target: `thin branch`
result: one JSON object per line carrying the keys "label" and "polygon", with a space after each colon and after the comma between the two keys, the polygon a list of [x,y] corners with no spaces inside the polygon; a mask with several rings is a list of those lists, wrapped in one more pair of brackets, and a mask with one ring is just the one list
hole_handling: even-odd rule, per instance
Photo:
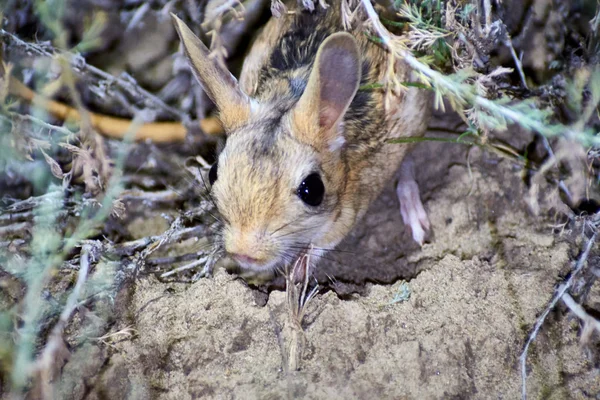
{"label": "thin branch", "polygon": [[175,274],[182,271],[192,269],[203,265],[207,263],[208,257],[203,257],[193,262],[192,262],[176,268],[170,271],[164,273],[160,275],[162,277],[160,278],[165,278]]}
{"label": "thin branch", "polygon": [[155,192],[151,192],[140,190],[130,189],[132,190],[126,190],[122,192],[121,199],[123,201],[140,201],[158,203],[173,202],[181,198],[181,194],[169,189]]}
{"label": "thin branch", "polygon": [[[143,251],[151,246],[153,250],[145,254],[147,256],[157,249],[159,244],[163,244],[166,242],[173,242],[187,239],[193,237],[202,237],[206,235],[208,227],[200,225],[194,227],[186,228],[173,232],[168,231],[162,235],[146,237],[132,241],[121,243],[112,247],[115,254],[122,256],[130,256],[139,251]],[[167,232],[170,232],[170,237],[165,236]]]}
{"label": "thin branch", "polygon": [[486,33],[490,32],[492,21],[491,23],[492,17],[492,10],[491,1],[489,0],[483,0],[485,19],[485,29]]}
{"label": "thin branch", "polygon": [[562,284],[556,292],[552,299],[536,322],[536,323],[526,342],[522,353],[520,357],[522,385],[522,399],[526,400],[527,396],[526,388],[527,372],[527,364],[526,366],[527,355],[529,348],[537,336],[544,322],[551,310],[555,307],[557,303],[570,288],[573,284],[575,278],[582,270],[588,258],[591,249],[596,239],[596,233],[594,233],[588,241],[586,246],[577,263],[575,268],[565,283]]}
{"label": "thin branch", "polygon": [[424,78],[442,94],[460,104],[465,103],[483,108],[492,114],[499,116],[526,129],[537,132],[549,137],[553,137],[560,134],[577,140],[586,145],[600,145],[600,136],[589,135],[568,126],[558,125],[548,125],[536,118],[494,101],[490,100],[475,93],[471,85],[463,83],[459,83],[447,76],[434,70],[427,65],[421,62],[409,51],[403,48],[392,36],[382,24],[370,0],[360,0],[364,7],[375,30],[385,46],[399,59],[404,61],[412,68],[421,73]]}
{"label": "thin branch", "polygon": [[198,251],[198,252],[179,255],[175,256],[167,257],[159,257],[146,260],[146,264],[149,266],[157,266],[171,264],[175,264],[181,262],[196,260],[207,253],[204,251]]}
{"label": "thin branch", "polygon": [[40,56],[49,57],[53,57],[57,54],[60,54],[66,58],[73,69],[80,74],[88,73],[107,82],[110,85],[115,85],[124,90],[129,94],[138,99],[144,99],[170,114],[175,116],[187,126],[190,126],[190,119],[188,115],[166,104],[160,99],[141,87],[133,77],[127,74],[122,74],[122,77],[117,77],[105,72],[98,68],[88,64],[82,56],[58,50],[50,46],[42,46],[24,41],[15,35],[0,28],[0,36],[7,38],[17,46],[23,49],[28,53],[33,53]]}
{"label": "thin branch", "polygon": [[[42,120],[27,114],[22,114],[9,112],[8,115],[12,118],[23,121],[27,121],[39,126],[45,129],[58,132],[66,136],[70,136],[75,135],[75,133],[63,127],[51,124]],[[12,123],[12,120],[1,114],[0,115],[0,119],[7,121]]]}
{"label": "thin branch", "polygon": [[78,301],[87,278],[90,266],[90,259],[89,255],[91,246],[87,245],[83,247],[80,262],[80,267],[77,281],[75,287],[68,296],[67,301],[63,310],[49,337],[48,342],[32,368],[40,374],[43,396],[49,396],[52,391],[51,385],[52,379],[52,371],[57,363],[57,359],[60,351],[68,351],[65,346],[63,336],[64,329],[78,305]]}
{"label": "thin branch", "polygon": [[600,333],[600,322],[587,313],[583,307],[579,304],[567,293],[565,293],[562,298],[562,300],[569,309],[580,319],[581,319],[584,325],[584,332],[587,329],[591,329],[595,330]]}
{"label": "thin branch", "polygon": [[174,220],[169,228],[164,233],[154,240],[141,252],[140,256],[140,260],[145,261],[151,254],[157,250],[164,244],[171,241],[173,236],[180,232],[183,225],[183,218],[180,216]]}
{"label": "thin branch", "polygon": [[516,52],[513,45],[512,40],[507,30],[505,41],[505,45],[510,49],[512,57],[514,61],[521,80],[522,84],[525,89],[529,89],[528,88],[522,65],[522,63],[521,58],[517,56]]}

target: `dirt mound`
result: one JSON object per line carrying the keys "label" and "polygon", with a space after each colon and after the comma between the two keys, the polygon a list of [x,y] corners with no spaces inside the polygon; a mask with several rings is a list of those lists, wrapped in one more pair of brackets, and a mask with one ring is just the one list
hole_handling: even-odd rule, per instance
{"label": "dirt mound", "polygon": [[[521,373],[518,361],[526,336],[553,293],[554,284],[570,269],[570,245],[550,231],[549,222],[531,215],[524,201],[528,192],[513,162],[486,153],[457,145],[429,143],[417,150],[419,179],[434,232],[431,242],[418,250],[403,227],[392,190],[383,194],[362,223],[341,247],[355,251],[335,253],[336,260],[324,263],[320,272],[346,295],[342,301],[332,290],[313,299],[303,322],[305,337],[299,371],[287,371],[286,353],[291,341],[284,292],[272,292],[265,306],[258,293],[234,276],[218,270],[215,277],[192,285],[160,282],[153,278],[144,278],[130,288],[129,296],[123,296],[121,315],[113,332],[133,324],[138,337],[99,350],[88,347],[78,350],[91,365],[86,383],[89,399],[103,396],[165,399],[214,398],[518,398],[521,392]],[[579,325],[558,312],[550,316],[528,357],[528,394],[547,398],[584,397],[600,392],[600,379],[578,341]],[[78,393],[76,383],[62,383],[63,393]],[[396,283],[363,285],[365,280]],[[407,301],[393,301],[400,291]],[[407,287],[398,278],[412,278]],[[362,286],[362,295],[348,293]]]}

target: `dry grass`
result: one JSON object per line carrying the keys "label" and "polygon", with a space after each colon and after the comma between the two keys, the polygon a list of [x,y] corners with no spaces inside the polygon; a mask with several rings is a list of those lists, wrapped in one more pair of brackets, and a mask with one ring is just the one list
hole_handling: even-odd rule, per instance
{"label": "dry grass", "polygon": [[[189,152],[130,142],[134,138],[154,137],[139,132],[161,131],[165,140],[186,140],[192,149],[206,149],[215,142],[204,133],[219,133],[214,118],[207,117],[211,106],[196,86],[190,89],[190,76],[178,53],[173,55],[173,76],[160,90],[146,88],[128,73],[113,74],[88,62],[85,54],[102,45],[106,35],[106,13],[94,13],[76,43],[70,43],[65,2],[55,0],[53,8],[40,1],[34,4],[35,20],[44,40],[25,39],[7,27],[16,21],[18,13],[6,14],[7,24],[0,32],[4,42],[0,87],[0,166],[0,186],[7,185],[0,209],[0,280],[3,290],[0,314],[0,363],[2,390],[19,397],[29,390],[49,399],[69,352],[65,330],[85,306],[92,314],[101,299],[114,299],[124,282],[141,274],[153,273],[160,279],[196,280],[210,274],[220,254],[203,244],[188,254],[172,255],[167,252],[182,241],[213,235],[219,221],[202,182],[209,165],[186,169]],[[599,324],[581,305],[586,296],[572,291],[573,282],[582,278],[598,229],[598,217],[574,215],[579,198],[590,199],[599,186],[600,138],[597,133],[600,96],[600,69],[583,61],[560,72],[566,83],[561,90],[554,90],[551,82],[536,85],[523,66],[520,50],[489,2],[396,1],[392,21],[368,0],[343,0],[339,3],[302,1],[305,8],[341,6],[346,25],[365,15],[369,21],[365,34],[388,48],[391,57],[401,59],[413,68],[420,85],[433,91],[438,108],[448,104],[460,115],[468,129],[453,142],[479,146],[531,166],[535,171],[532,181],[530,203],[534,211],[541,212],[539,187],[544,180],[553,182],[555,199],[566,196],[573,200],[562,208],[570,224],[581,224],[586,244],[568,279],[561,284],[529,336],[521,358],[525,393],[527,352],[549,312],[561,301],[583,322],[582,339],[589,341]],[[211,2],[202,19],[190,2],[181,2],[181,11],[210,37],[215,59],[227,63],[269,5],[263,0]],[[300,258],[286,276],[289,321],[292,334],[288,349],[287,368],[298,369],[303,345],[302,320],[318,286],[309,289],[309,257]],[[547,155],[537,166],[519,149],[513,149],[495,139],[496,134],[518,125],[541,136]],[[125,237],[119,230],[140,208],[164,215],[168,230],[138,238]],[[143,4],[133,11],[123,11],[127,32],[138,30],[147,14],[167,15],[173,6],[168,1],[160,11]],[[80,338],[110,345],[112,340],[132,338],[131,329],[109,334],[107,324],[102,333]],[[496,65],[484,59],[500,45],[509,50],[511,65]],[[591,60],[597,53],[598,15],[590,23],[590,37],[585,50]],[[577,165],[583,158],[586,169],[581,190],[574,190],[570,178],[578,172],[575,167],[564,173],[565,165]],[[387,81],[372,90],[403,91],[406,86],[391,69]],[[282,2],[274,0],[269,4],[274,15],[290,12]],[[572,110],[573,118],[559,118],[554,111],[559,106]],[[125,141],[108,140],[97,134],[111,131]],[[29,84],[37,80],[37,93],[14,78],[18,75]],[[18,285],[14,298],[4,294],[4,287]],[[586,286],[599,277],[597,273],[585,273]],[[56,294],[66,289],[64,299]],[[136,150],[144,155],[135,159]]]}

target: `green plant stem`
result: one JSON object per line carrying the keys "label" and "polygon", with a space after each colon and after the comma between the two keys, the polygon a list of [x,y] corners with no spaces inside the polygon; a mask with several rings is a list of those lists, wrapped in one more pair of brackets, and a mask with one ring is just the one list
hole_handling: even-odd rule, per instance
{"label": "green plant stem", "polygon": [[[511,122],[519,125],[526,129],[537,132],[548,137],[554,137],[561,134],[578,141],[585,146],[600,146],[600,137],[562,124],[546,124],[540,120],[514,110],[507,106],[478,95],[472,85],[457,82],[417,60],[411,52],[392,44],[392,36],[381,23],[378,15],[369,0],[360,0],[365,8],[375,30],[382,41],[394,55],[408,64],[423,75],[428,83],[436,89],[440,95],[448,97],[453,104],[467,104],[480,107]],[[459,108],[457,111],[462,112]]]}

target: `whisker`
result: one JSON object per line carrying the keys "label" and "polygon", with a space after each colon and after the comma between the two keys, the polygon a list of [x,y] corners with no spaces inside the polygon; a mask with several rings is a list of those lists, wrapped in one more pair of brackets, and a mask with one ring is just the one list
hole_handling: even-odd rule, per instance
{"label": "whisker", "polygon": [[202,173],[199,174],[199,175],[202,181],[202,183],[210,200],[213,204],[216,209],[218,209],[218,208],[214,200],[206,183]]}
{"label": "whisker", "polygon": [[205,200],[210,201],[216,208],[216,205],[209,190],[203,180],[203,185],[199,185],[201,184],[193,178],[187,177],[182,178],[195,189],[199,190],[198,194],[204,198]]}
{"label": "whisker", "polygon": [[166,184],[166,188],[176,194],[176,195],[181,198],[185,197],[183,195],[184,193],[176,188],[175,185]]}
{"label": "whisker", "polygon": [[204,211],[209,215],[217,222],[223,222],[220,219],[211,212],[207,210]]}
{"label": "whisker", "polygon": [[[319,259],[320,260],[324,260],[332,262],[339,265],[343,266],[343,265],[340,261],[320,255],[313,254],[309,253],[307,253],[311,258],[314,257]],[[285,258],[287,263],[292,264],[296,261],[299,255],[297,254],[293,254],[295,255],[290,255],[287,257],[282,257]],[[314,260],[310,263],[314,265]],[[310,271],[313,271],[312,267]],[[314,271],[313,274],[314,276]]]}
{"label": "whisker", "polygon": [[326,274],[326,276],[329,280],[332,285],[336,285],[337,283],[337,279],[333,276],[330,275],[326,273],[325,276]]}
{"label": "whisker", "polygon": [[326,260],[335,263],[339,265],[345,265],[341,262],[333,258],[327,257],[322,254],[316,254],[312,251],[317,250],[325,250],[318,248],[310,247],[310,243],[294,242],[283,245],[289,249],[296,250],[292,253],[286,252],[281,257],[290,263],[294,262],[303,253],[311,257],[315,257],[321,260]]}
{"label": "whisker", "polygon": [[196,251],[203,251],[211,249],[215,247],[215,242],[210,242],[210,241],[207,243],[202,243],[195,245],[191,246],[190,248]]}
{"label": "whisker", "polygon": [[186,183],[190,184],[194,189],[198,189],[199,190],[198,194],[203,197],[208,201],[211,199],[210,192],[204,185],[204,187],[200,185],[200,183],[193,178],[188,177],[184,177]]}
{"label": "whisker", "polygon": [[[345,250],[333,248],[328,248],[312,247],[313,250],[318,250],[323,251],[336,253],[340,253],[357,254],[356,252]],[[295,248],[299,248],[299,246],[290,245],[286,247]]]}
{"label": "whisker", "polygon": [[310,255],[310,257],[316,257],[320,259],[325,260],[344,266],[344,265],[341,261],[321,255],[309,253],[306,253]]}
{"label": "whisker", "polygon": [[279,239],[291,235],[304,232],[315,229],[319,225],[315,225],[313,226],[307,227],[293,231],[280,235],[274,237],[275,239]]}
{"label": "whisker", "polygon": [[282,229],[299,220],[301,218],[299,217],[295,219],[294,219],[289,222],[282,225],[281,226],[270,233],[271,235],[271,236],[276,233]]}
{"label": "whisker", "polygon": [[[213,204],[213,205],[217,211],[218,209],[214,201],[211,196],[209,192],[205,191],[203,191],[198,193],[199,196],[204,200],[208,201]],[[205,210],[205,212],[211,216],[218,222],[223,222],[220,218],[216,216],[211,212],[209,210]],[[196,185],[201,188],[195,180],[186,177],[185,180],[195,186]]]}

